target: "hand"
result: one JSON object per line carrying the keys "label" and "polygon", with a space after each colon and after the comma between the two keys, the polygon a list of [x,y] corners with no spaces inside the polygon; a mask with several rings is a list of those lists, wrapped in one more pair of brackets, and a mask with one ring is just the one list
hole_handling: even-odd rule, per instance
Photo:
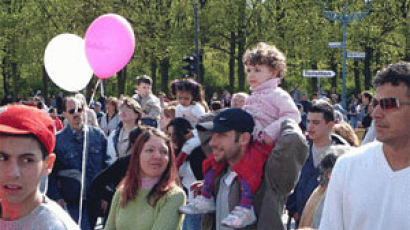
{"label": "hand", "polygon": [[148,115],[144,113],[142,113],[142,118],[148,118]]}
{"label": "hand", "polygon": [[65,209],[67,204],[64,200],[65,199],[61,199],[57,200],[57,202],[61,207]]}
{"label": "hand", "polygon": [[271,146],[275,145],[274,144],[274,142],[272,138],[265,133],[263,133],[262,136],[264,144]]}
{"label": "hand", "polygon": [[101,200],[101,209],[103,214],[106,214],[108,206],[108,202],[104,200]]}
{"label": "hand", "polygon": [[193,183],[192,183],[190,187],[190,190],[194,192],[193,193],[194,197],[195,197],[201,194],[202,187],[203,185],[203,181],[197,181]]}

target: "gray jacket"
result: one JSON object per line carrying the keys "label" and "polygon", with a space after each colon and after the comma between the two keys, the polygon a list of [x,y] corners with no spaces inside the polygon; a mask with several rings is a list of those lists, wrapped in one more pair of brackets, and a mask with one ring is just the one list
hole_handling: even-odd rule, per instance
{"label": "gray jacket", "polygon": [[159,121],[160,118],[161,108],[159,99],[153,94],[151,92],[150,94],[143,98],[136,94],[133,95],[133,99],[134,99],[140,104],[143,111],[148,117],[149,118]]}
{"label": "gray jacket", "polygon": [[[247,230],[280,230],[284,229],[281,217],[286,200],[288,195],[294,187],[297,182],[301,169],[308,155],[308,147],[305,138],[297,124],[290,120],[285,120],[281,125],[280,138],[271,154],[265,163],[263,179],[255,197],[253,204],[257,217],[257,222],[242,229]],[[240,200],[240,183],[235,179],[231,186],[228,201],[229,209],[233,210]],[[202,230],[212,230],[216,229],[215,224],[215,214],[208,214],[203,216],[202,221]],[[219,187],[221,175],[215,179],[215,190],[213,195],[216,197]]]}

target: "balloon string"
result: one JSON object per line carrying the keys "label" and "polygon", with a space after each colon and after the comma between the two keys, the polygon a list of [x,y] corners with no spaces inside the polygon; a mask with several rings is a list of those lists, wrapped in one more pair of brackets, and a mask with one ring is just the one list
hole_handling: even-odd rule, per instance
{"label": "balloon string", "polygon": [[[78,225],[81,226],[82,218],[83,203],[83,199],[85,187],[86,167],[87,155],[88,155],[87,151],[88,147],[87,149],[88,141],[87,143],[88,135],[88,127],[87,123],[88,122],[84,122],[84,132],[83,145],[82,162],[81,187],[80,191],[79,210],[79,214]],[[84,120],[87,121],[88,117],[87,116],[87,112],[85,112],[84,115]]]}
{"label": "balloon string", "polygon": [[100,81],[102,80],[98,80],[93,90],[89,103],[89,108],[94,101],[94,98],[96,90],[97,90],[98,86],[101,82]]}
{"label": "balloon string", "polygon": [[101,81],[101,91],[100,95],[101,97],[105,97],[104,92],[104,86],[103,82],[104,84],[103,80],[99,80]]}

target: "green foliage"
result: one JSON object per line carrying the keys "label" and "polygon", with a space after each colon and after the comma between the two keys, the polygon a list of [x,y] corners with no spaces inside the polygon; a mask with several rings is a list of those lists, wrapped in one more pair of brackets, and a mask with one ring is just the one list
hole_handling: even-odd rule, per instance
{"label": "green foliage", "polygon": [[[99,16],[106,13],[116,13],[124,16],[130,21],[134,29],[136,38],[136,47],[135,52],[127,68],[127,77],[125,85],[125,94],[132,94],[134,89],[134,78],[138,75],[155,73],[157,90],[168,86],[160,80],[166,76],[159,70],[164,67],[169,77],[168,82],[183,75],[181,58],[195,51],[194,19],[193,0],[72,0],[68,1],[54,0],[5,0],[0,3],[0,54],[1,64],[0,98],[7,94],[13,94],[17,97],[26,97],[38,88],[44,90],[42,66],[44,51],[49,41],[56,35],[67,32],[83,36],[90,23]],[[297,83],[304,92],[312,93],[311,79],[302,78],[302,71],[316,65],[318,69],[330,69],[332,62],[336,64],[338,93],[341,91],[342,50],[327,49],[327,42],[342,41],[342,24],[326,20],[317,0],[207,0],[204,6],[199,5],[200,39],[199,48],[203,54],[204,76],[204,85],[211,89],[225,89],[229,87],[229,79],[230,67],[234,71],[235,83],[232,87],[238,91],[238,64],[238,46],[242,37],[245,42],[245,49],[253,47],[259,40],[274,44],[287,55],[288,71],[286,78],[286,86],[290,88]],[[367,56],[371,76],[387,64],[401,60],[410,61],[410,22],[409,18],[410,0],[374,0],[370,14],[362,20],[351,23],[347,29],[347,46],[349,51],[363,51],[367,48],[373,49],[371,56]],[[343,5],[348,2],[350,11],[364,11],[363,1],[355,0],[344,1],[334,0],[327,3],[325,10],[343,12]],[[347,60],[347,92],[353,92],[355,87],[353,72],[353,60]],[[118,96],[118,83],[115,76],[106,82],[106,92],[110,95]],[[52,95],[60,90],[49,80],[47,94]],[[363,61],[359,66],[361,78],[361,88],[364,88],[364,75],[365,65]],[[325,89],[331,89],[331,79],[324,79],[320,82]],[[235,66],[229,66],[230,57],[235,59]],[[234,53],[230,53],[231,45],[235,46]],[[170,66],[162,66],[166,59]],[[14,71],[12,67],[13,63],[18,64]]]}

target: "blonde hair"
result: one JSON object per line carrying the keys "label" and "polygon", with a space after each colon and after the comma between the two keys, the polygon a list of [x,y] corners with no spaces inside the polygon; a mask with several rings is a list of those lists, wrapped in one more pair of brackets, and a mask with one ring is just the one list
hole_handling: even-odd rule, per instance
{"label": "blonde hair", "polygon": [[273,45],[269,45],[263,42],[259,42],[254,49],[248,49],[245,53],[242,60],[244,65],[266,65],[273,69],[273,70],[277,71],[276,77],[281,79],[285,77],[287,69],[286,64],[286,58],[284,54]]}

